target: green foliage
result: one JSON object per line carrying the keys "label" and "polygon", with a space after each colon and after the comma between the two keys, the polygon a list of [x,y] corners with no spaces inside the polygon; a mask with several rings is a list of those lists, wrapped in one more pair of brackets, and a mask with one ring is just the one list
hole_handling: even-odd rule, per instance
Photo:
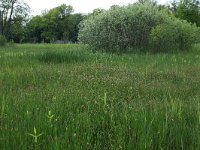
{"label": "green foliage", "polygon": [[198,41],[198,30],[200,30],[196,27],[197,26],[193,24],[193,25],[185,21],[181,21],[183,22],[179,21],[179,23],[177,20],[177,25],[180,29],[179,30],[179,40],[178,38],[179,49],[184,50],[189,50],[189,48],[191,48],[193,44],[197,43]]}
{"label": "green foliage", "polygon": [[5,46],[7,41],[6,42],[6,38],[4,36],[0,35],[0,46]]}
{"label": "green foliage", "polygon": [[106,10],[98,8],[96,9],[94,9],[93,12],[88,14],[87,17],[87,18],[92,17],[94,17],[104,12]]}
{"label": "green foliage", "polygon": [[86,19],[82,22],[80,26],[79,37],[80,42],[88,44],[96,48],[101,49],[112,49],[116,50],[118,49],[135,48],[148,47],[148,37],[152,28],[162,23],[167,22],[169,19],[165,12],[161,13],[157,8],[157,7],[150,3],[146,3],[144,4],[135,4],[127,6],[121,7],[116,7],[115,9],[111,9],[100,14],[95,17]]}
{"label": "green foliage", "polygon": [[160,51],[167,52],[165,51],[184,50],[189,50],[193,44],[197,43],[198,36],[198,28],[194,25],[190,25],[192,24],[185,22],[187,21],[183,21],[176,19],[177,20],[172,20],[170,23],[166,24],[162,24],[157,26],[151,30],[151,33],[149,39],[149,43],[152,50],[152,51],[157,52],[162,52]]}
{"label": "green foliage", "polygon": [[178,31],[177,28],[170,24],[162,24],[155,27],[155,28],[151,30],[151,33],[149,39],[149,43],[151,48],[153,52],[158,52],[165,51],[176,50],[177,48]]}
{"label": "green foliage", "polygon": [[200,4],[199,0],[181,0],[179,4],[177,4],[177,7],[175,12],[174,12],[176,17],[180,18],[181,19],[186,20],[191,23],[195,23],[196,25],[200,27]]}
{"label": "green foliage", "polygon": [[[18,0],[14,1],[9,1],[3,0],[3,3],[5,3],[5,5],[1,5],[1,0],[0,3],[0,8],[4,10],[3,13],[3,21],[1,21],[2,27],[0,33],[3,33],[9,41],[12,40],[16,43],[40,43],[44,42],[46,43],[63,42],[61,43],[77,42],[78,32],[78,25],[83,18],[84,16],[81,14],[72,14],[73,10],[73,8],[74,7],[63,4],[50,10],[46,10],[40,15],[32,17],[28,20],[27,18],[28,12],[28,8],[29,8],[24,2],[22,6],[22,2]],[[13,9],[13,13],[12,15],[10,14],[12,9],[11,8],[11,4],[14,5],[18,5]],[[2,16],[1,13],[0,16]]]}
{"label": "green foliage", "polygon": [[0,18],[1,19],[0,22],[1,26],[0,33],[1,33],[6,37],[8,41],[13,40],[19,43],[22,39],[23,41],[24,26],[27,22],[27,17],[30,12],[30,8],[27,3],[26,3],[22,0],[0,0],[0,11],[1,9]]}
{"label": "green foliage", "polygon": [[34,17],[27,23],[26,28],[26,38],[27,42],[40,43],[42,42],[42,33],[44,30],[44,22],[42,17],[40,16],[36,16]]}
{"label": "green foliage", "polygon": [[61,41],[64,43],[71,42],[75,42],[77,41],[78,31],[78,25],[83,18],[83,14],[72,14],[73,10],[72,6],[68,6],[64,4],[45,12],[40,16],[36,16],[32,18],[29,22],[26,27],[27,31],[27,41],[29,41],[35,43],[39,43],[43,42],[48,43],[53,43],[57,41]]}
{"label": "green foliage", "polygon": [[155,3],[147,2],[142,3],[136,3],[131,5],[120,7],[112,8],[97,15],[93,17],[90,17],[83,21],[80,26],[79,37],[79,42],[87,44],[97,49],[102,49],[112,51],[118,51],[123,52],[123,51],[137,48],[142,49],[149,49],[149,44],[156,49],[155,51],[167,50],[175,48],[182,49],[180,50],[186,49],[196,42],[197,29],[194,25],[181,21],[174,17],[172,13],[164,7],[158,7]]}
{"label": "green foliage", "polygon": [[24,42],[26,34],[25,25],[27,22],[24,17],[19,17],[21,16],[17,17],[13,20],[14,22],[11,27],[10,30],[9,42],[10,41],[14,41],[16,43],[20,43]]}
{"label": "green foliage", "polygon": [[63,4],[50,10],[43,14],[44,26],[44,30],[42,34],[44,41],[48,43],[53,42],[57,40],[62,40],[66,41],[69,39],[65,39],[64,33],[67,32],[68,35],[69,29],[69,17],[73,10],[72,6],[68,6],[64,4]]}

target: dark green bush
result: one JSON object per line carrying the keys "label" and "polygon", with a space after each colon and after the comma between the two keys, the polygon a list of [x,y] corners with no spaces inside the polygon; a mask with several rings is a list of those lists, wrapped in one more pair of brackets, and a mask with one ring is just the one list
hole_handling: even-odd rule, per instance
{"label": "dark green bush", "polygon": [[6,42],[6,38],[4,36],[0,35],[0,46],[5,46],[7,41]]}
{"label": "dark green bush", "polygon": [[178,42],[180,51],[181,50],[187,50],[191,48],[193,44],[197,43],[198,41],[198,31],[199,29],[195,26],[197,25],[193,25],[185,21],[175,21],[177,22],[177,26],[179,29],[179,37]]}
{"label": "dark green bush", "polygon": [[167,24],[162,24],[157,26],[151,30],[151,33],[149,37],[149,43],[152,51],[157,52],[162,52],[178,50],[187,50],[192,47],[192,45],[196,43],[197,41],[198,29],[195,25],[191,25],[190,23],[176,19],[177,20],[171,20],[171,22]]}
{"label": "dark green bush", "polygon": [[155,27],[155,28],[151,30],[151,33],[149,37],[149,41],[150,47],[153,52],[170,51],[178,48],[177,42],[178,36],[178,32],[177,28],[170,24],[162,24]]}

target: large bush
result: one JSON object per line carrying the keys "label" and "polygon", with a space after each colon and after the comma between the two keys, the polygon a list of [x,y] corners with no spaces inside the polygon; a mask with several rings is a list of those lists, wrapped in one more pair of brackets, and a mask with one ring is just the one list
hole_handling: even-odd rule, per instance
{"label": "large bush", "polygon": [[193,25],[185,21],[177,21],[177,26],[179,29],[179,37],[178,42],[180,51],[181,50],[186,50],[192,47],[192,45],[198,42],[198,30],[199,30],[195,24],[193,24]]}
{"label": "large bush", "polygon": [[[178,21],[175,23],[176,18],[168,12],[163,10],[159,10],[157,6],[151,3],[146,3],[144,4],[134,4],[126,6],[120,7],[115,7],[101,13],[93,17],[89,17],[80,24],[79,41],[82,43],[88,44],[98,49],[111,50],[125,50],[129,48],[146,48],[148,49],[150,45],[157,46],[161,45],[163,43],[170,46],[166,49],[170,49],[177,46],[177,42],[175,42],[173,38],[177,36],[176,32],[180,32],[179,35],[179,48],[185,48],[190,46],[193,42],[192,40],[195,34],[194,27],[191,28],[191,25],[187,23]],[[173,29],[174,24],[180,25],[179,30]],[[159,40],[159,36],[164,36],[161,34],[165,34],[163,39]],[[156,37],[153,37],[158,35],[158,39],[153,39]],[[176,45],[171,45],[171,43],[176,43]],[[161,48],[157,48],[158,51]],[[157,41],[161,43],[156,43]],[[192,31],[189,30],[192,29]]]}
{"label": "large bush", "polygon": [[94,17],[91,17],[83,21],[80,27],[79,38],[80,42],[88,44],[97,48],[109,49],[118,48],[122,49],[126,48],[135,47],[135,48],[146,47],[148,44],[148,37],[152,28],[162,23],[168,22],[169,18],[166,14],[160,13],[156,6],[149,3],[144,5],[140,4],[136,4],[123,7],[116,7],[100,14]]}
{"label": "large bush", "polygon": [[198,30],[199,29],[195,26],[197,25],[191,25],[190,23],[176,19],[177,20],[171,20],[171,22],[164,24],[159,25],[152,29],[149,38],[149,42],[151,50],[155,52],[168,51],[181,50],[185,50],[191,48],[192,45],[197,42]]}
{"label": "large bush", "polygon": [[151,50],[155,52],[166,51],[173,50],[178,48],[177,42],[178,36],[178,31],[176,27],[175,27],[171,24],[162,24],[155,27],[155,28],[151,30],[151,33],[149,37],[149,42]]}
{"label": "large bush", "polygon": [[5,46],[6,42],[6,38],[4,36],[0,35],[0,46]]}

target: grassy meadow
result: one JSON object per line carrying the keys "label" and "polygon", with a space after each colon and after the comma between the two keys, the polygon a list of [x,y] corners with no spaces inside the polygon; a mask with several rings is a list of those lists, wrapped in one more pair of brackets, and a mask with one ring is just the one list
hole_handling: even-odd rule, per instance
{"label": "grassy meadow", "polygon": [[79,45],[59,45],[43,44],[39,45],[23,44],[0,48],[0,150],[26,150],[30,149],[47,150],[115,150],[191,150],[200,149],[200,45],[196,45],[193,51],[186,52],[158,54],[142,53],[127,54],[121,55],[102,53],[93,53],[87,46]]}

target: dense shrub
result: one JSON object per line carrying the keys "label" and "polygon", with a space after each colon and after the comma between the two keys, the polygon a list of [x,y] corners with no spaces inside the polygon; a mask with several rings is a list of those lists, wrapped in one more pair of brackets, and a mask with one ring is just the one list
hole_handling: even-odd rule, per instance
{"label": "dense shrub", "polygon": [[82,22],[79,33],[79,38],[80,42],[88,44],[97,48],[110,49],[118,49],[130,48],[134,47],[135,48],[146,47],[148,44],[148,37],[152,28],[162,23],[168,22],[170,18],[167,14],[160,12],[157,7],[149,3],[144,5],[140,4],[135,4],[122,7],[116,7],[115,9],[111,9],[100,14],[94,17],[90,17]]}
{"label": "dense shrub", "polygon": [[4,36],[0,35],[0,46],[5,46],[6,42],[6,38]]}
{"label": "dense shrub", "polygon": [[79,41],[82,43],[88,44],[98,49],[111,50],[118,50],[123,51],[130,48],[149,48],[149,45],[157,51],[164,50],[168,50],[173,48],[177,48],[184,49],[188,48],[194,43],[196,34],[196,27],[192,26],[188,23],[181,21],[177,19],[171,14],[163,9],[160,9],[155,5],[151,3],[146,3],[142,4],[136,3],[138,4],[132,4],[127,6],[111,8],[110,10],[106,11],[94,16],[95,17],[90,17],[83,21],[80,25],[79,37]]}
{"label": "dense shrub", "polygon": [[167,51],[180,50],[185,50],[191,48],[192,45],[197,42],[198,29],[195,25],[191,25],[190,23],[176,19],[177,20],[170,20],[172,21],[166,24],[162,24],[157,26],[151,30],[151,33],[149,37],[149,42],[151,49],[155,52]]}
{"label": "dense shrub", "polygon": [[157,52],[163,51],[167,51],[175,49],[179,48],[178,47],[177,43],[178,35],[178,31],[176,27],[175,27],[171,24],[162,24],[155,27],[155,28],[151,30],[151,33],[149,37],[149,43],[152,50],[152,51]]}
{"label": "dense shrub", "polygon": [[186,50],[192,47],[193,44],[197,43],[198,39],[197,40],[198,36],[198,27],[197,29],[196,25],[193,25],[185,21],[177,21],[177,26],[179,29],[179,37],[178,42],[180,51],[181,50]]}

